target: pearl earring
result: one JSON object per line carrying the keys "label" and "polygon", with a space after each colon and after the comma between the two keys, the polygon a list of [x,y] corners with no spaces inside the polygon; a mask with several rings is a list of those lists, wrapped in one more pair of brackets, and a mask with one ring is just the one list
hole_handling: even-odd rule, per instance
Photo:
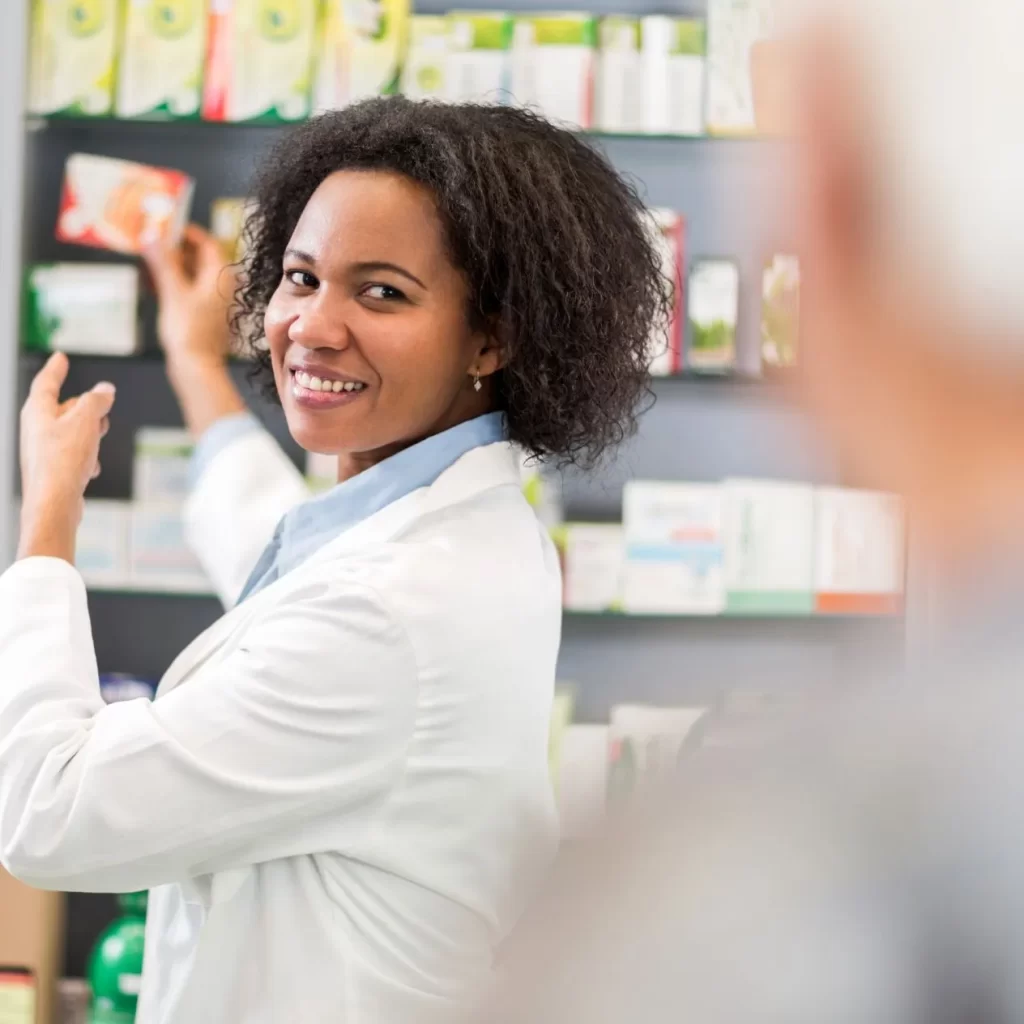
{"label": "pearl earring", "polygon": [[482,385],[479,374],[474,374],[474,381],[473,385],[474,391],[479,393],[482,389]]}

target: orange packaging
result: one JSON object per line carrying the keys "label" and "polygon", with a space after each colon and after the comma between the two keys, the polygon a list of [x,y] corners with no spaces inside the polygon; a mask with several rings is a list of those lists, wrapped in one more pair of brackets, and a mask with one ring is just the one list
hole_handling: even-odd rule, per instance
{"label": "orange packaging", "polygon": [[84,154],[72,154],[67,162],[56,235],[60,241],[106,249],[128,254],[137,254],[156,244],[172,245],[178,241],[188,220],[194,187],[194,180],[183,172],[115,159]]}

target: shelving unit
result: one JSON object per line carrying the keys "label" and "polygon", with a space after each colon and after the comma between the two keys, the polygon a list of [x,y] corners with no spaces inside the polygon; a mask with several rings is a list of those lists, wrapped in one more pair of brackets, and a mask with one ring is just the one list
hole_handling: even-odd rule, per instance
{"label": "shelving unit", "polygon": [[[786,400],[789,379],[757,377],[760,277],[763,260],[789,240],[776,222],[770,187],[783,165],[786,142],[742,139],[589,134],[618,168],[638,182],[649,204],[672,207],[686,214],[686,259],[722,255],[738,262],[741,276],[738,373],[725,377],[688,374],[654,380],[655,405],[643,416],[638,433],[610,463],[594,474],[567,473],[563,484],[567,515],[575,520],[618,521],[623,483],[633,478],[711,480],[733,475],[841,483],[838,464]],[[0,535],[10,552],[15,520],[16,410],[41,357],[18,353],[18,285],[13,268],[35,262],[111,260],[110,254],[62,245],[54,237],[62,170],[68,154],[81,150],[179,168],[197,178],[193,216],[202,223],[216,197],[242,195],[260,157],[287,129],[278,126],[27,119],[22,116],[27,0],[14,0],[0,10],[0,75],[5,101],[0,110],[0,355],[10,373],[0,391],[0,481]],[[903,659],[905,634],[902,618],[823,616],[781,617],[665,617],[567,613],[564,622],[560,676],[577,684],[577,710],[582,719],[604,719],[611,705],[626,700],[668,703],[711,699],[739,684],[833,683],[884,668],[878,662]],[[100,669],[159,677],[182,648],[219,615],[219,603],[208,596],[93,590],[90,605]],[[112,432],[104,444],[103,475],[90,490],[90,497],[124,498],[130,495],[134,432],[143,425],[174,426],[181,422],[155,341],[153,301],[143,307],[145,350],[131,358],[75,357],[67,388],[77,393],[106,378],[119,388]],[[99,927],[113,912],[113,900],[101,897],[72,897],[66,971],[81,974],[85,955]],[[277,409],[248,392],[254,410],[298,463],[301,458]],[[656,9],[677,13],[701,13],[701,4],[671,2]],[[605,0],[585,6],[602,14],[623,9],[620,2]],[[436,14],[448,5],[431,0],[417,9]],[[628,0],[625,10],[647,10],[643,0]],[[517,9],[551,7],[540,0],[529,0]],[[244,384],[247,366],[239,362],[233,371]]]}

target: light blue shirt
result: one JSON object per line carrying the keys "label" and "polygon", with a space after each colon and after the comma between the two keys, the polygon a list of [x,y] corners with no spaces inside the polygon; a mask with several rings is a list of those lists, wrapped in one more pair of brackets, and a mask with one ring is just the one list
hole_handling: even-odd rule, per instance
{"label": "light blue shirt", "polygon": [[[462,456],[475,448],[504,440],[506,436],[504,413],[497,412],[484,415],[427,438],[305,502],[287,513],[278,524],[271,541],[256,564],[239,598],[239,603],[300,565],[320,548],[349,528],[413,491],[431,484]],[[238,436],[262,428],[250,413],[224,418],[214,424],[197,443],[193,459],[193,475],[196,480],[211,459]]]}

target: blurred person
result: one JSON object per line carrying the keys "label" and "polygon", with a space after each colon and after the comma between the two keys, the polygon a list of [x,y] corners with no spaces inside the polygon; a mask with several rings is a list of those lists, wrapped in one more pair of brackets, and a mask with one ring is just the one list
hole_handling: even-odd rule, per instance
{"label": "blurred person", "polygon": [[113,400],[110,387],[61,403],[67,360],[56,355],[35,380],[22,419],[23,512],[19,560],[0,580],[0,858],[10,872],[36,887],[115,892],[152,888],[139,1014],[141,1024],[448,1020],[454,1005],[488,976],[493,954],[552,855],[557,837],[546,750],[561,618],[560,574],[553,545],[522,495],[516,447],[558,463],[592,464],[631,432],[646,385],[648,340],[669,306],[659,262],[637,194],[583,141],[527,112],[497,107],[418,105],[398,98],[371,101],[317,118],[288,136],[266,162],[257,182],[234,323],[299,446],[338,457],[338,487],[309,501],[300,473],[246,409],[228,371],[227,302],[220,249],[204,231],[189,229],[186,251],[151,255],[169,378],[197,444],[195,484],[186,512],[188,534],[230,612],[181,654],[165,676],[155,701],[102,706],[83,582],[73,568],[75,530]]}
{"label": "blurred person", "polygon": [[[960,621],[927,640],[926,673],[826,703],[827,709],[729,763],[688,762],[681,784],[634,818],[617,819],[594,847],[566,855],[537,911],[511,945],[501,986],[474,1020],[497,1024],[713,1022],[717,1024],[1017,1024],[1024,1020],[1021,949],[1024,944],[1024,714],[1017,603],[1001,610],[986,602],[979,613],[998,622],[984,644],[959,646]],[[1024,132],[1019,45],[1024,6],[1003,0],[967,4],[869,1],[861,5],[820,4],[795,38],[776,44],[792,80],[787,116],[801,134],[792,152],[793,198],[803,265],[800,396],[858,484],[906,494],[917,556],[939,566],[952,589],[993,597],[1000,568],[1020,581],[1024,464],[1024,292],[1018,283],[1024,219]]]}

